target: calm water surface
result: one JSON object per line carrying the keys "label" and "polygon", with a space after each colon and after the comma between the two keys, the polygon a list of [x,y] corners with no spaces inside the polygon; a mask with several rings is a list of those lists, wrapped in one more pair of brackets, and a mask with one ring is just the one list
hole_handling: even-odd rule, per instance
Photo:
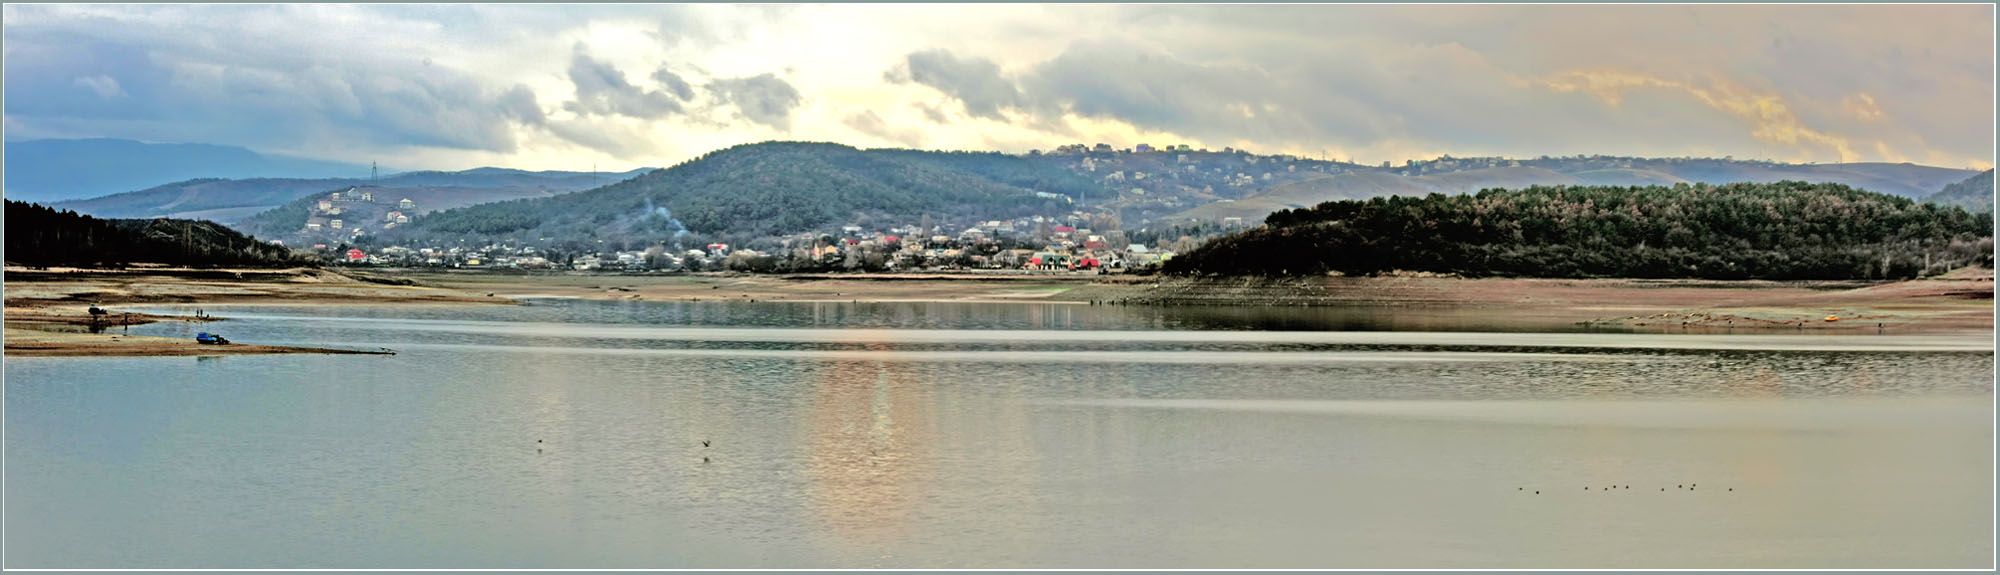
{"label": "calm water surface", "polygon": [[1991,336],[1857,336],[1500,332],[1479,316],[1385,311],[1162,309],[1030,304],[651,303],[541,300],[524,307],[207,307],[232,322],[136,326],[131,333],[182,336],[213,328],[241,342],[395,348],[397,356],[268,356],[86,359],[10,358],[5,361],[5,568],[519,567],[1993,567],[1993,344]]}

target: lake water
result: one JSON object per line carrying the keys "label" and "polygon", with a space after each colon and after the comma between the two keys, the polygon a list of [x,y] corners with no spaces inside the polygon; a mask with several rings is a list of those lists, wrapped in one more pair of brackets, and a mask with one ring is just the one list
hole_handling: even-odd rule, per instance
{"label": "lake water", "polygon": [[232,322],[135,326],[131,333],[183,336],[211,328],[241,342],[394,348],[397,356],[267,356],[5,360],[5,566],[9,568],[980,567],[1616,568],[1791,567],[1992,568],[1994,553],[1994,360],[1992,336],[1859,336],[1489,332],[1479,318],[1394,311],[1213,310],[1029,304],[656,303],[541,300],[524,307],[205,307]]}

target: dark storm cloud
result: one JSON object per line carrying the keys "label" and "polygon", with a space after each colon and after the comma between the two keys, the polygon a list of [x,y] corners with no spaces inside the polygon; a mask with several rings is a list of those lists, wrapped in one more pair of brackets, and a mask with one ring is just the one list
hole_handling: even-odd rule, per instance
{"label": "dark storm cloud", "polygon": [[738,117],[783,131],[789,131],[793,111],[804,101],[800,94],[793,86],[770,72],[756,76],[718,79],[703,86],[716,100],[716,104],[735,107]]}

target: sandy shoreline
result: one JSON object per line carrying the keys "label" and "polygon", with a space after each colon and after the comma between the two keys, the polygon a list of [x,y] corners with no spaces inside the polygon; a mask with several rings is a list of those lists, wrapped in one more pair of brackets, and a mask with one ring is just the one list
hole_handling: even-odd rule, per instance
{"label": "sandy shoreline", "polygon": [[1536,324],[1692,328],[1718,330],[1814,330],[1836,332],[1892,333],[1993,330],[1993,270],[1968,269],[1937,277],[1903,282],[1830,281],[1802,282],[1614,279],[1550,279],[1415,277],[1275,279],[1205,279],[1112,275],[909,275],[835,274],[791,275],[695,274],[691,275],[529,274],[411,271],[398,274],[428,285],[508,297],[551,297],[643,301],[1044,303],[1051,304],[1248,307],[1321,307],[1460,308]]}
{"label": "sandy shoreline", "polygon": [[[270,353],[380,353],[340,349],[263,346],[248,342],[223,346],[89,331],[162,321],[218,321],[131,312],[119,306],[150,304],[396,305],[510,305],[532,296],[633,301],[1038,303],[1072,305],[1191,306],[1225,308],[1354,306],[1422,311],[1441,309],[1470,310],[1499,322],[1539,326],[1579,325],[1740,331],[1809,330],[1834,333],[1902,333],[1993,330],[1993,270],[1967,269],[1938,277],[1902,282],[1744,282],[1684,280],[1587,279],[1581,280],[1421,277],[1270,279],[1205,279],[1089,274],[830,274],[794,275],[696,274],[687,275],[537,274],[411,270],[328,271],[324,270],[31,270],[8,267],[5,286],[6,354],[22,356],[196,355]],[[112,313],[96,318],[86,312],[95,303]]]}
{"label": "sandy shoreline", "polygon": [[224,345],[206,345],[183,339],[103,333],[61,332],[9,327],[5,331],[5,355],[13,357],[208,356],[213,355],[308,354],[349,354],[394,355],[391,351],[288,346],[275,346],[235,343]]}
{"label": "sandy shoreline", "polygon": [[[321,305],[366,304],[450,304],[473,305],[514,304],[518,302],[504,298],[418,285],[400,285],[402,281],[369,276],[370,281],[321,270],[197,270],[171,269],[95,270],[58,269],[38,270],[7,267],[5,285],[5,354],[12,356],[164,356],[321,353],[330,354],[385,354],[380,350],[258,345],[253,342],[235,342],[225,345],[202,345],[189,340],[108,333],[108,329],[166,321],[226,321],[226,317],[195,318],[134,312],[122,306],[161,304],[292,304]],[[110,312],[96,317],[87,311],[95,304]],[[224,326],[209,331],[227,331]]]}

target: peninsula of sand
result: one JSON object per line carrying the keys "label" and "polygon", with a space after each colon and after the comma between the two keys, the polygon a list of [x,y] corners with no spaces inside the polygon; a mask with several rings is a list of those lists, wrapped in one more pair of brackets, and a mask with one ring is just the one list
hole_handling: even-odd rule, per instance
{"label": "peninsula of sand", "polygon": [[20,357],[49,356],[166,356],[313,353],[334,354],[389,354],[392,350],[261,345],[251,341],[212,345],[185,339],[125,334],[120,328],[165,321],[206,322],[227,321],[227,316],[166,315],[129,311],[128,306],[154,304],[278,303],[308,305],[392,304],[513,304],[513,300],[413,284],[407,281],[311,269],[187,269],[144,267],[123,269],[29,268],[8,266],[4,275],[4,355]]}

